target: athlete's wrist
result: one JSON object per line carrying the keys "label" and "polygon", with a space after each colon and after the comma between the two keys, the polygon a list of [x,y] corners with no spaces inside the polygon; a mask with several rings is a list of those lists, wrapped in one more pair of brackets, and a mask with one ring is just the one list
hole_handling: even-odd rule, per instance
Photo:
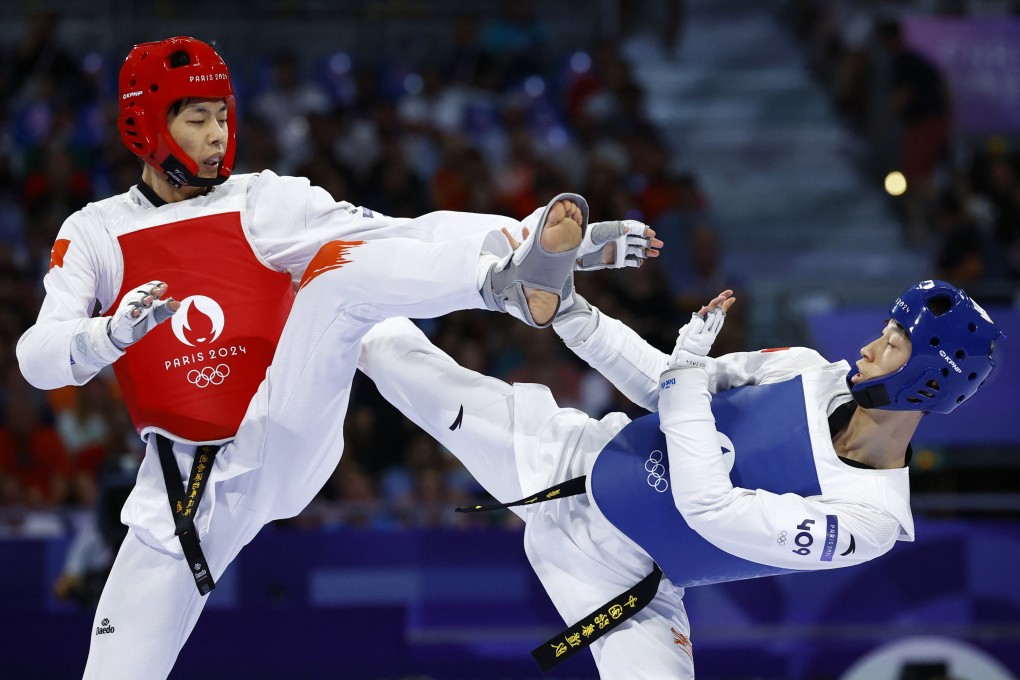
{"label": "athlete's wrist", "polygon": [[663,392],[677,387],[688,386],[701,386],[707,383],[707,373],[703,365],[681,365],[670,367],[661,374],[659,381],[659,391]]}
{"label": "athlete's wrist", "polygon": [[72,339],[71,359],[80,363],[97,367],[109,365],[124,355],[124,351],[116,346],[109,334],[110,317],[97,317],[86,320],[86,327],[79,330]]}

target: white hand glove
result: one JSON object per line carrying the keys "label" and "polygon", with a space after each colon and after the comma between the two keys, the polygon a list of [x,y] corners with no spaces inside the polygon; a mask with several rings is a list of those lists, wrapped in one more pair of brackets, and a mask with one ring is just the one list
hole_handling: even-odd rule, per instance
{"label": "white hand glove", "polygon": [[705,368],[708,361],[707,356],[725,321],[725,313],[718,308],[708,312],[704,318],[697,313],[692,314],[691,320],[679,330],[678,337],[673,352],[668,361],[669,369],[682,368]]}
{"label": "white hand glove", "polygon": [[576,271],[592,271],[608,268],[639,267],[647,256],[647,251],[651,246],[648,226],[636,220],[624,220],[591,223],[577,252],[578,256],[575,266]]}
{"label": "white hand glove", "polygon": [[117,348],[122,350],[138,341],[150,330],[174,313],[169,304],[174,301],[172,297],[165,300],[160,299],[167,289],[166,284],[160,281],[150,281],[125,294],[116,310],[110,318],[107,329],[110,339]]}

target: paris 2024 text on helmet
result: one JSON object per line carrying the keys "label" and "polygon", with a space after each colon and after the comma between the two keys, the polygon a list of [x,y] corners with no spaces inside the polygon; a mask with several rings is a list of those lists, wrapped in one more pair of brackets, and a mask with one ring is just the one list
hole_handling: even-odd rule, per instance
{"label": "paris 2024 text on helmet", "polygon": [[[119,112],[118,124],[123,142],[130,151],[164,174],[173,186],[215,186],[226,180],[232,172],[236,149],[236,116],[234,95],[227,66],[218,53],[208,44],[190,37],[179,36],[156,42],[140,43],[132,49],[121,69],[119,81]],[[200,178],[198,164],[186,155],[172,138],[166,121],[173,103],[186,98],[223,99],[227,107],[228,141],[216,178]]]}
{"label": "paris 2024 text on helmet", "polygon": [[857,403],[863,407],[890,410],[950,413],[975,393],[995,368],[993,353],[995,341],[1005,335],[984,310],[961,289],[943,281],[929,280],[914,285],[895,300],[890,309],[890,317],[904,329],[911,341],[911,356],[901,368],[888,375],[854,384],[849,381],[857,369],[852,369],[846,378]]}

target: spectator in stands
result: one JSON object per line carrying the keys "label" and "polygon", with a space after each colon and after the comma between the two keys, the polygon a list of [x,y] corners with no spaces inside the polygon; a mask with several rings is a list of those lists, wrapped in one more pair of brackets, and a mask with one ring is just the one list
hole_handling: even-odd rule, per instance
{"label": "spectator in stands", "polygon": [[98,472],[112,445],[123,443],[114,441],[114,409],[123,409],[123,404],[112,400],[110,383],[106,380],[96,379],[74,390],[74,402],[72,406],[56,413],[55,428],[67,452],[72,490],[71,497],[83,506],[93,504]]}
{"label": "spectator in stands", "polygon": [[1000,149],[991,153],[977,155],[976,166],[973,172],[976,191],[981,193],[985,213],[992,232],[997,249],[1003,258],[1007,277],[1015,279],[1020,277],[1020,175],[1017,171],[1017,160]]}
{"label": "spectator in stands", "polygon": [[936,194],[934,172],[947,159],[951,128],[951,111],[948,85],[939,68],[930,60],[906,44],[899,21],[889,20],[878,24],[875,33],[879,47],[888,59],[891,67],[891,88],[887,104],[887,115],[902,126],[897,167],[907,180],[907,242],[922,245],[930,235],[928,220],[932,202]]}
{"label": "spectator in stands", "polygon": [[74,518],[75,533],[60,575],[53,586],[55,596],[59,599],[74,602],[87,609],[95,608],[117,551],[127,532],[127,527],[120,522],[120,511],[134,483],[144,451],[141,441],[134,431],[124,410],[112,414],[110,438],[113,454],[104,459],[98,471],[98,493],[94,503],[89,504],[89,511]]}
{"label": "spectator in stands", "polygon": [[309,152],[308,143],[308,114],[327,112],[331,104],[325,90],[310,80],[301,78],[298,55],[286,49],[274,54],[271,60],[270,69],[269,87],[255,97],[252,108],[256,115],[272,125],[277,145],[283,154],[276,167],[278,171],[285,174],[293,171]]}
{"label": "spectator in stands", "polygon": [[937,276],[956,285],[967,285],[984,281],[993,273],[995,268],[990,256],[993,251],[991,239],[983,232],[967,212],[964,204],[953,189],[946,189],[941,192],[933,216],[933,226],[940,241],[935,260]]}
{"label": "spectator in stands", "polygon": [[371,171],[363,193],[365,202],[384,214],[393,215],[419,216],[433,210],[426,183],[416,174],[408,162],[403,148],[397,140],[391,137],[386,137],[383,144],[382,155]]}
{"label": "spectator in stands", "polygon": [[37,396],[19,376],[13,372],[8,376],[3,420],[0,424],[0,477],[5,478],[3,503],[7,505],[53,508],[61,506],[68,496],[70,467],[65,448],[55,430],[42,421]]}
{"label": "spectator in stands", "polygon": [[5,104],[18,100],[41,81],[51,84],[55,91],[67,97],[67,101],[78,102],[91,100],[93,93],[86,89],[90,81],[86,78],[73,58],[57,39],[60,20],[59,14],[51,11],[37,11],[29,18],[28,27],[14,46],[2,59],[3,68],[0,72],[0,93]]}
{"label": "spectator in stands", "polygon": [[549,30],[536,15],[530,3],[506,1],[502,3],[499,12],[482,23],[479,33],[479,42],[482,58],[498,76],[494,81],[502,90],[529,75],[545,71],[544,57],[549,41]]}
{"label": "spectator in stands", "polygon": [[713,356],[719,356],[737,351],[744,351],[746,344],[747,312],[747,286],[736,276],[726,268],[722,246],[717,230],[707,223],[703,222],[692,227],[688,232],[688,243],[687,250],[690,255],[690,267],[686,275],[679,279],[679,285],[674,289],[674,301],[677,309],[688,309],[706,297],[706,291],[731,289],[744,300],[745,304],[737,307],[728,314],[726,335],[719,338],[713,347]]}

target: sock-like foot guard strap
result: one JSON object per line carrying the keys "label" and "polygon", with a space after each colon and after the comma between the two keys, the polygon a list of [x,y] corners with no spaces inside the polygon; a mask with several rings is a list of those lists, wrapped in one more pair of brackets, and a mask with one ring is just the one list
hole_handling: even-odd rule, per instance
{"label": "sock-like foot guard strap", "polygon": [[[549,326],[553,320],[543,324],[536,323],[530,311],[524,291],[524,287],[560,294],[574,267],[577,249],[582,241],[588,225],[588,206],[586,200],[578,194],[564,193],[552,199],[542,214],[537,227],[514,252],[490,271],[482,288],[482,293],[488,308],[509,313],[533,327],[542,328]],[[576,204],[582,213],[581,238],[574,248],[558,253],[547,252],[541,245],[541,238],[554,205],[561,200],[568,200]]]}

